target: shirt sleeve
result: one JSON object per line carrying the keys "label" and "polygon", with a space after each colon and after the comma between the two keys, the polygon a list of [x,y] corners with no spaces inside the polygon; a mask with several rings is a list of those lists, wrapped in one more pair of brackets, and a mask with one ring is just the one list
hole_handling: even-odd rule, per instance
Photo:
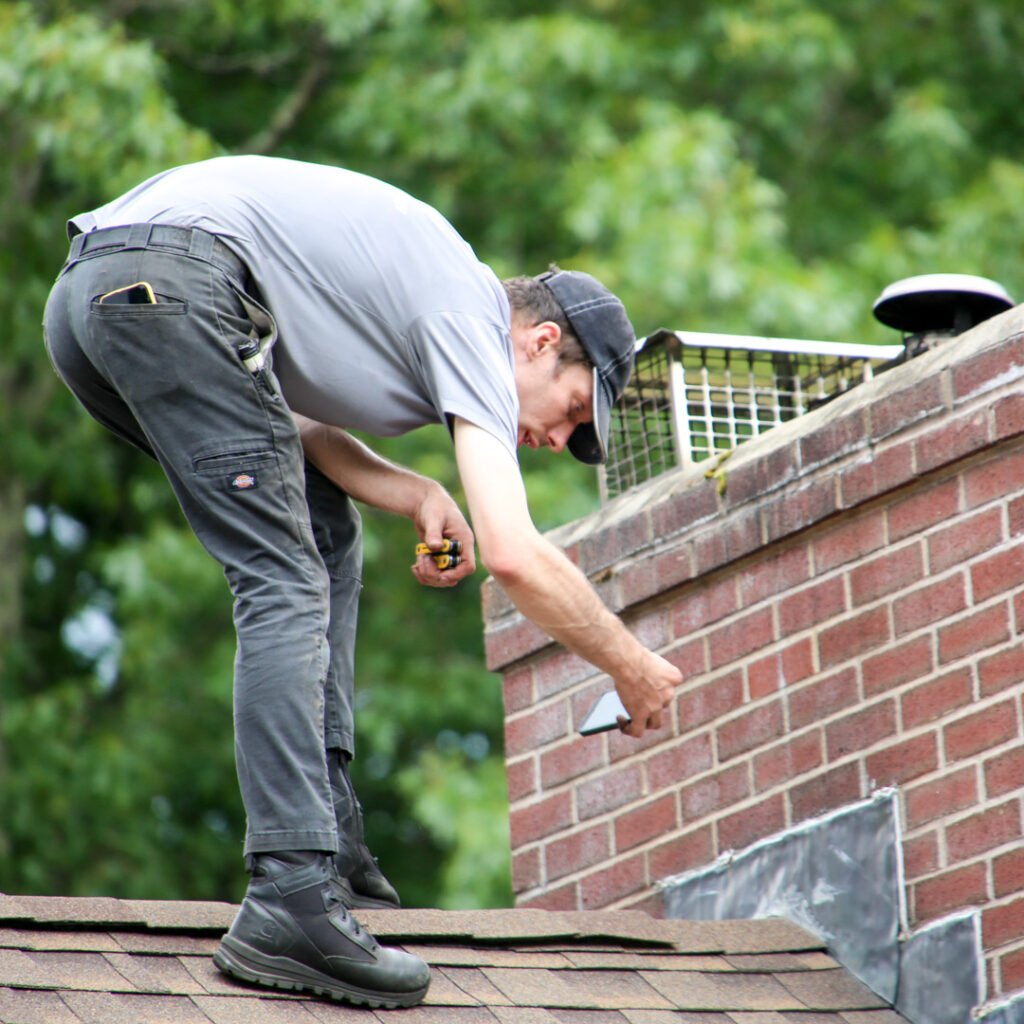
{"label": "shirt sleeve", "polygon": [[486,319],[467,314],[446,311],[428,314],[417,319],[407,333],[411,357],[417,362],[426,388],[442,422],[449,422],[450,417],[460,417],[493,435],[517,458],[518,411],[511,338],[508,329]]}

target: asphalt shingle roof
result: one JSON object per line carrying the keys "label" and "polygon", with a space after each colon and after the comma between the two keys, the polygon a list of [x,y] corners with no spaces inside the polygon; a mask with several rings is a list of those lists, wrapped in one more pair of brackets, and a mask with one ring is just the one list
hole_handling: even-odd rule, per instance
{"label": "asphalt shingle roof", "polygon": [[0,895],[0,1023],[5,1024],[365,1024],[402,1018],[412,1024],[905,1024],[904,1020],[828,955],[816,937],[782,920],[698,922],[662,921],[635,911],[559,913],[527,909],[475,911],[398,910],[360,912],[360,920],[383,942],[415,952],[431,964],[433,979],[424,1004],[407,1010],[374,1011],[238,984],[217,971],[210,958],[237,909],[226,903],[134,901],[107,899]]}

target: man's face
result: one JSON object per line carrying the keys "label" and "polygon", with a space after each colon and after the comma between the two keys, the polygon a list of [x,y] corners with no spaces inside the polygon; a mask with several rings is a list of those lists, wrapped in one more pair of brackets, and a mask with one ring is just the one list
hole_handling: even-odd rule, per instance
{"label": "man's face", "polygon": [[557,333],[553,336],[543,328],[550,326],[557,332],[556,325],[542,325],[525,330],[516,354],[516,382],[520,406],[518,430],[518,444],[533,448],[548,447],[557,452],[563,450],[577,425],[592,420],[593,374],[591,370],[579,364],[560,366],[558,362]]}

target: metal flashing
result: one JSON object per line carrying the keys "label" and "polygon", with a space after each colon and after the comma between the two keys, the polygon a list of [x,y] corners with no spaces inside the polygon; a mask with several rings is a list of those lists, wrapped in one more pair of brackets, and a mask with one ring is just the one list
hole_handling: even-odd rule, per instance
{"label": "metal flashing", "polygon": [[981,924],[979,911],[972,910],[951,915],[929,923],[908,937],[901,947],[899,988],[895,1002],[900,1012],[916,1024],[963,1024],[970,1019],[972,1010],[984,1000],[985,981],[981,954]]}
{"label": "metal flashing", "polygon": [[[822,939],[831,954],[851,973],[915,1024],[965,1024],[986,997],[978,911],[959,912],[911,933],[908,924],[897,791],[889,787],[860,802],[808,821],[739,852],[728,852],[706,868],[661,880],[667,917],[695,920],[779,917],[793,921]],[[998,1009],[985,1024],[1024,1024],[1024,1005]]]}

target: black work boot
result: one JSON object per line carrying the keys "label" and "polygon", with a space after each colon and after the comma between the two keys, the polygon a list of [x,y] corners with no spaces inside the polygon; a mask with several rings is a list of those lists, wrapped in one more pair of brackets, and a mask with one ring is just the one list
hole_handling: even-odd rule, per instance
{"label": "black work boot", "polygon": [[338,829],[339,853],[335,855],[334,862],[338,875],[349,882],[353,893],[353,906],[357,908],[387,909],[398,908],[400,904],[398,893],[381,871],[376,858],[370,852],[365,843],[361,808],[352,785],[348,770],[349,754],[331,749],[328,753],[329,777]]}
{"label": "black work boot", "polygon": [[358,1005],[389,1008],[412,1006],[422,1001],[430,982],[430,969],[420,958],[400,950],[381,946],[352,916],[346,906],[347,887],[334,876],[329,853],[289,853],[256,855],[252,877],[240,911],[213,958],[218,969],[240,980],[286,990],[303,990]]}

